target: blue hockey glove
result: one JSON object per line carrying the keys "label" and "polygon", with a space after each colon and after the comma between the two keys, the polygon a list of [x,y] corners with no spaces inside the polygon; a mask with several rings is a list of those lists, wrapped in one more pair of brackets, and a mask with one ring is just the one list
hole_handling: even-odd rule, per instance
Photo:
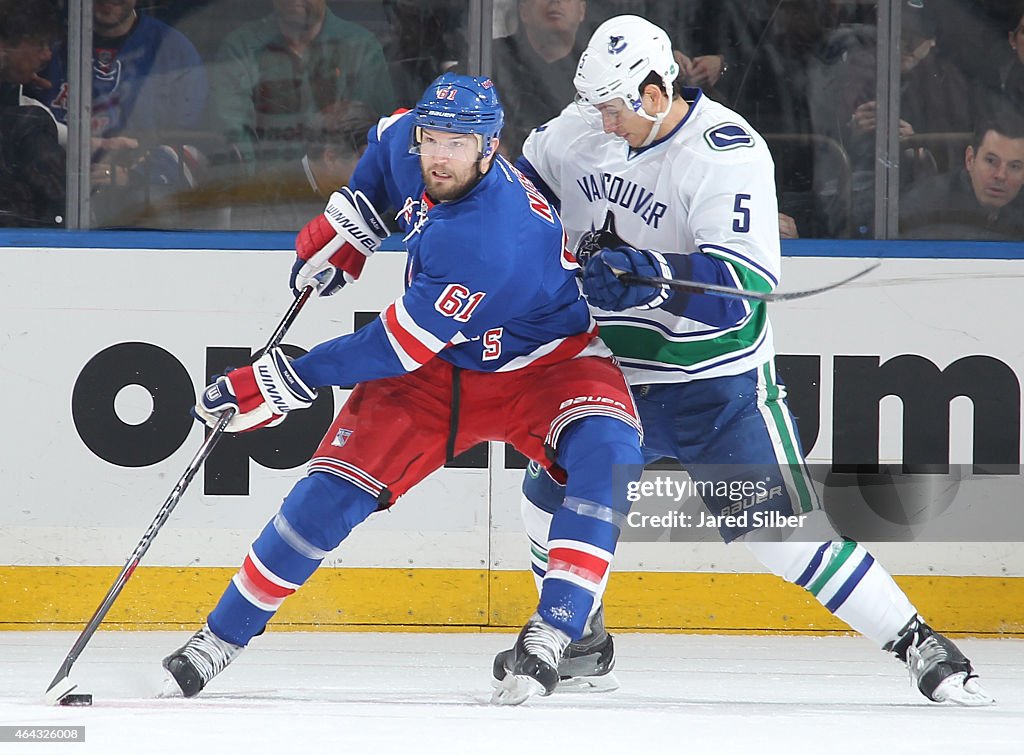
{"label": "blue hockey glove", "polygon": [[649,277],[671,277],[671,270],[660,254],[646,250],[640,250],[625,245],[614,249],[604,248],[592,255],[586,264],[583,274],[583,291],[592,306],[608,311],[620,311],[633,308],[653,309],[666,302],[670,290],[661,287],[622,283],[619,275],[626,273]]}

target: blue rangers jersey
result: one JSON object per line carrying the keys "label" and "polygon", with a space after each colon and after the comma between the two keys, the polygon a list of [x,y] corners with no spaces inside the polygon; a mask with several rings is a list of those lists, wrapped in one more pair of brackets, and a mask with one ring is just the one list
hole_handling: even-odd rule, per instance
{"label": "blue rangers jersey", "polygon": [[[117,47],[115,41],[106,42],[100,38],[94,38],[92,102],[92,135],[104,137],[165,129],[191,129],[201,127],[207,102],[209,86],[202,60],[192,43],[182,33],[154,18],[140,14],[136,24]],[[58,49],[41,76],[52,83],[50,88],[33,94],[50,108],[61,122],[66,122],[69,92],[66,49]]]}
{"label": "blue rangers jersey", "polygon": [[[624,140],[590,125],[573,103],[527,138],[519,166],[550,197],[560,200],[560,213],[573,246],[586,231],[603,228],[611,216],[618,237],[633,247],[655,251],[671,276],[768,293],[778,285],[781,265],[774,164],[765,141],[739,114],[704,96],[699,89],[684,88],[681,92],[691,107],[679,125],[646,147],[632,150]],[[621,312],[594,311],[603,339],[614,352],[631,384],[671,383],[740,374],[763,364],[775,354],[766,304],[719,297],[676,293],[655,309],[632,308]]]}
{"label": "blue rangers jersey", "polygon": [[363,191],[375,206],[401,208],[399,217],[408,250],[404,294],[366,328],[321,344],[293,363],[300,377],[310,386],[343,385],[400,375],[414,370],[436,356],[460,368],[488,373],[553,363],[584,355],[611,355],[596,335],[596,328],[577,281],[578,264],[567,248],[563,227],[551,203],[516,169],[499,155],[478,184],[459,200],[435,204],[425,194],[418,156],[409,152],[414,114],[401,113],[382,120],[370,134],[369,145],[354,174],[349,187]]}

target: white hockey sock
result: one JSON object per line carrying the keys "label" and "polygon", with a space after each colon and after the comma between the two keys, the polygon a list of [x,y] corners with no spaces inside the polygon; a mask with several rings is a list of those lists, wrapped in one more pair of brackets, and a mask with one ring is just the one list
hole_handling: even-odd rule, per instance
{"label": "white hockey sock", "polygon": [[774,574],[803,587],[831,612],[880,647],[896,638],[899,632],[917,611],[883,566],[877,562],[863,546],[856,542],[838,539],[824,542],[760,542],[756,540],[743,541],[756,558]]}

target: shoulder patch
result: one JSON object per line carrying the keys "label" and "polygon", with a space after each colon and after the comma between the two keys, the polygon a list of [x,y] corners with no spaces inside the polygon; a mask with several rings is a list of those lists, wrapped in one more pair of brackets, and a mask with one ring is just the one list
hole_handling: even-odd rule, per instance
{"label": "shoulder patch", "polygon": [[722,123],[708,129],[704,134],[705,140],[714,151],[726,151],[743,147],[754,147],[754,138],[744,127],[734,123]]}

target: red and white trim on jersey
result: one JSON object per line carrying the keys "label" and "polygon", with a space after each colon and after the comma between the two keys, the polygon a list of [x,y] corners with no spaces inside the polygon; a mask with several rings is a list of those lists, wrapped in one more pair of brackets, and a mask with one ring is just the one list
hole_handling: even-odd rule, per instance
{"label": "red and white trim on jersey", "polygon": [[538,367],[553,364],[567,360],[587,356],[610,358],[612,354],[604,342],[597,338],[598,330],[596,321],[592,317],[588,331],[545,343],[532,352],[513,358],[495,372],[508,372],[528,367]]}
{"label": "red and white trim on jersey", "polygon": [[368,493],[376,499],[386,490],[386,485],[356,466],[344,461],[327,457],[314,457],[307,466],[307,473],[320,472],[331,474],[344,479]]}
{"label": "red and white trim on jersey", "polygon": [[573,422],[588,416],[605,416],[620,420],[628,424],[638,432],[641,444],[643,440],[643,430],[631,393],[629,393],[629,407],[624,406],[620,401],[608,397],[596,395],[580,396],[563,403],[561,412],[552,421],[544,442],[548,448],[557,448],[560,436]]}
{"label": "red and white trim on jersey", "polygon": [[275,612],[287,597],[298,589],[299,585],[287,581],[276,575],[263,565],[251,548],[241,567],[231,580],[245,599],[262,610]]}
{"label": "red and white trim on jersey", "polygon": [[431,333],[417,324],[406,309],[401,298],[387,308],[381,315],[387,337],[396,355],[404,368],[411,373],[431,359],[447,345]]}
{"label": "red and white trim on jersey", "polygon": [[386,116],[379,119],[376,128],[376,135],[378,140],[380,139],[386,129],[393,125],[403,116],[407,113],[412,112],[407,108],[399,108],[393,112],[390,116]]}
{"label": "red and white trim on jersey", "polygon": [[613,554],[592,544],[573,540],[558,539],[548,542],[548,561],[545,579],[552,578],[562,579],[593,593],[598,591],[609,568]]}

